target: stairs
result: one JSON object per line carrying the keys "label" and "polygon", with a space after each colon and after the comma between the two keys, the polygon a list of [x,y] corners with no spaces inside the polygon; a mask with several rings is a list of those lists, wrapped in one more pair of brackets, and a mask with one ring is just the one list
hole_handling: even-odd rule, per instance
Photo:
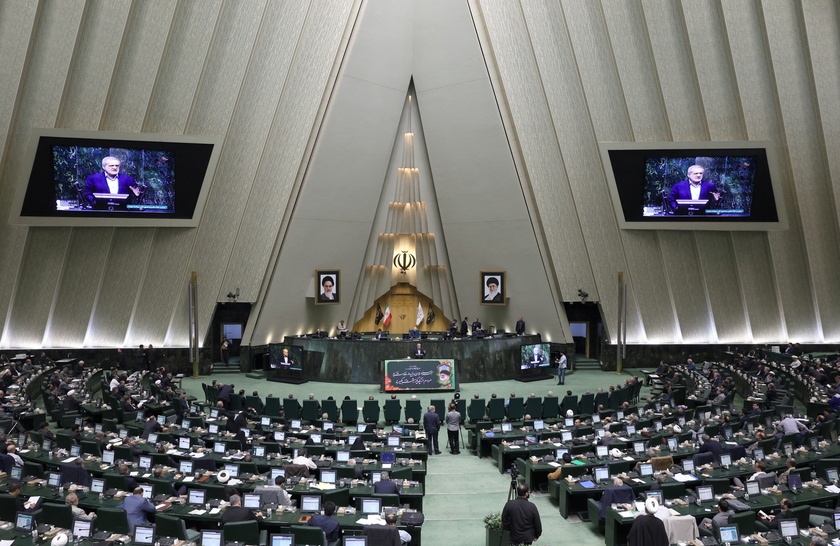
{"label": "stairs", "polygon": [[574,366],[576,370],[601,370],[601,365],[599,360],[580,356],[576,356]]}

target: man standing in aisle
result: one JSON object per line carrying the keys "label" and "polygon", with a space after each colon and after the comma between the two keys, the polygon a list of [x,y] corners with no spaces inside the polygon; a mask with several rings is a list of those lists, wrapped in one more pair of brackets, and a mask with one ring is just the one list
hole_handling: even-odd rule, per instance
{"label": "man standing in aisle", "polygon": [[459,443],[459,435],[461,419],[461,415],[457,410],[457,405],[453,402],[449,404],[449,411],[445,417],[447,428],[448,439],[451,453],[454,455],[460,454]]}
{"label": "man standing in aisle", "polygon": [[558,379],[558,385],[565,385],[565,374],[567,366],[567,358],[565,352],[561,350],[559,358],[556,361],[558,365],[557,371]]}
{"label": "man standing in aisle", "polygon": [[441,424],[440,418],[435,410],[435,406],[431,405],[428,408],[428,412],[424,414],[423,419],[424,428],[427,439],[427,449],[429,456],[433,453],[437,455],[441,453],[439,449],[438,436]]}
{"label": "man standing in aisle", "polygon": [[510,545],[531,544],[540,537],[542,532],[540,515],[537,507],[528,500],[530,493],[528,485],[524,484],[519,484],[516,489],[518,498],[507,501],[502,512],[502,527],[510,533]]}

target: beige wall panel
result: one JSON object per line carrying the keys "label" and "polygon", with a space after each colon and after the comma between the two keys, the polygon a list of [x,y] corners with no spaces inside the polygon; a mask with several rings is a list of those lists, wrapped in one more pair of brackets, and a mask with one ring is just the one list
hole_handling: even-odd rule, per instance
{"label": "beige wall panel", "polygon": [[[160,228],[156,230],[149,254],[137,256],[142,269],[140,292],[126,337],[125,346],[132,346],[150,343],[161,346],[167,334],[172,317],[173,302],[184,297],[189,278],[188,259],[194,247],[194,229],[171,228],[164,229]],[[202,291],[201,297],[206,297]],[[187,344],[183,341],[180,346]]]}
{"label": "beige wall panel", "polygon": [[[638,312],[643,320],[645,339],[632,339],[628,328],[627,343],[650,343],[681,342],[682,338],[672,295],[667,293],[668,281],[663,264],[664,258],[658,240],[658,233],[651,231],[630,231],[623,232],[624,251],[632,281],[628,283],[628,302],[632,299],[638,304]],[[628,322],[632,316],[633,309],[628,307]]]}
{"label": "beige wall panel", "polygon": [[626,102],[627,111],[635,141],[661,141],[670,140],[670,134],[659,80],[641,3],[622,0],[605,0],[603,4],[604,16],[618,70],[618,74]]}
{"label": "beige wall panel", "polygon": [[[658,78],[673,141],[705,140],[708,138],[708,127],[697,78],[680,3],[669,0],[642,0],[651,45],[659,77]],[[616,40],[621,39],[621,35],[617,35]]]}
{"label": "beige wall panel", "polygon": [[[160,64],[151,98],[149,102],[143,130],[147,132],[177,133],[184,132],[192,112],[192,107],[202,74],[208,52],[212,42],[214,29],[218,23],[222,2],[218,0],[205,0],[201,2],[179,2],[175,14],[172,26]],[[225,75],[217,74],[211,77],[221,78]]]}
{"label": "beige wall panel", "polygon": [[693,232],[663,231],[658,234],[658,241],[664,258],[663,262],[668,286],[664,286],[660,297],[664,298],[669,296],[672,298],[682,341],[688,343],[712,343],[716,341],[716,333],[714,329],[705,281]]}
{"label": "beige wall panel", "polygon": [[[60,105],[63,85],[69,68],[83,3],[67,1],[55,4],[48,9],[41,5],[33,23],[27,23],[30,4],[22,4],[20,10],[23,19],[21,28],[32,25],[31,43],[24,39],[19,43],[12,45],[5,41],[7,34],[3,32],[3,64],[13,68],[15,62],[24,62],[19,56],[12,62],[5,58],[22,54],[21,45],[27,45],[25,61],[16,94],[3,95],[3,101],[10,101],[15,110],[8,132],[16,137],[6,143],[0,175],[0,216],[5,224],[15,187],[14,183],[29,172],[31,165],[24,165],[25,148],[31,127],[49,127],[53,125]],[[15,281],[30,274],[21,268],[27,242],[27,228],[5,225],[0,230],[0,278],[10,280],[0,288],[0,309],[4,322],[9,308],[11,321],[17,321],[13,306],[18,287]],[[40,346],[44,325],[37,326],[35,334],[27,334],[25,328],[6,324],[7,333],[16,332],[10,336],[4,336],[0,343],[8,346],[17,335],[19,340],[35,338]],[[52,292],[51,286],[37,288]],[[10,16],[9,22],[17,21],[17,16]],[[10,9],[18,9],[16,5],[8,4]],[[13,30],[8,36],[16,36]]]}
{"label": "beige wall panel", "polygon": [[[739,140],[745,138],[745,129],[735,77],[719,0],[694,0],[681,3],[694,66],[702,100],[710,140]],[[702,21],[703,32],[697,32],[697,24]]]}
{"label": "beige wall panel", "polygon": [[128,22],[131,4],[130,0],[110,0],[106,2],[92,2],[87,4],[79,31],[79,38],[74,49],[72,70],[69,72],[57,126],[79,129],[94,130],[99,129],[104,105],[109,89],[120,48],[120,39]]}
{"label": "beige wall panel", "polygon": [[150,252],[156,229],[150,228],[123,228],[115,230],[111,240],[105,270],[89,322],[86,345],[94,344],[99,346],[120,347],[125,341],[139,289],[142,283],[146,265],[146,259]]}
{"label": "beige wall panel", "polygon": [[[814,84],[809,68],[809,58],[802,35],[801,4],[772,3],[764,3],[764,14],[768,29],[769,47],[778,88],[779,106],[784,125],[796,192],[796,205],[800,210],[805,243],[819,318],[822,325],[831,329],[830,335],[833,340],[840,331],[836,319],[836,310],[840,305],[840,289],[837,282],[837,273],[840,269],[840,249],[837,244],[837,212],[834,207],[833,190],[827,167],[828,160],[819,131],[815,130],[819,125]],[[815,329],[807,341],[823,341],[823,333]]]}
{"label": "beige wall panel", "polygon": [[138,132],[143,129],[142,125],[146,115],[161,59],[163,55],[178,3],[170,0],[143,0],[132,2],[130,13],[130,23],[123,31],[121,45],[111,81],[107,104],[101,123],[101,130]]}
{"label": "beige wall panel", "polygon": [[715,257],[711,259],[699,260],[696,265],[703,277],[702,283],[706,290],[718,342],[722,343],[737,342],[753,339],[746,311],[732,240],[734,234],[723,232],[710,232],[696,238],[697,251],[699,255]]}
{"label": "beige wall panel", "polygon": [[20,265],[26,274],[21,276],[18,282],[15,297],[10,313],[10,321],[7,327],[5,345],[12,347],[41,347],[56,291],[56,285],[60,281],[70,234],[70,230],[65,228],[31,228],[28,233],[26,249]]}
{"label": "beige wall panel", "polygon": [[777,289],[773,270],[766,261],[766,257],[770,254],[766,235],[762,233],[742,233],[737,237],[733,237],[733,246],[741,280],[741,286],[752,332],[752,339],[757,343],[784,340],[785,333],[782,323],[778,299],[774,296]]}
{"label": "beige wall panel", "polygon": [[[271,1],[267,7],[265,22],[259,32],[251,60],[229,130],[236,138],[227,139],[223,152],[226,156],[240,158],[232,169],[220,165],[228,175],[222,178],[217,169],[217,179],[226,180],[253,177],[250,192],[242,192],[246,202],[242,207],[243,212],[230,255],[230,262],[216,297],[222,302],[230,287],[239,287],[242,301],[256,301],[259,290],[283,215],[291,185],[294,181],[294,168],[300,164],[300,156],[290,153],[301,147],[287,147],[287,128],[292,112],[285,110],[282,117],[275,115],[283,102],[283,89],[307,12],[308,4],[304,2],[280,3]],[[280,177],[279,169],[289,174]],[[297,99],[314,98],[313,94]],[[306,139],[301,132],[300,141]]]}
{"label": "beige wall panel", "polygon": [[795,204],[795,191],[789,158],[785,151],[784,127],[780,118],[776,96],[776,81],[767,57],[766,38],[763,15],[757,2],[726,2],[721,5],[725,20],[740,95],[746,99],[741,103],[749,140],[767,140],[773,142],[778,159],[780,180],[790,226],[788,230],[767,233],[772,263],[777,277],[774,295],[780,302],[784,321],[781,328],[786,330],[791,339],[808,340],[817,327],[810,274],[807,265],[799,211]]}
{"label": "beige wall panel", "polygon": [[[284,103],[295,110],[288,112],[288,119],[295,120],[286,133],[287,138],[293,135],[295,144],[286,151],[286,157],[294,159],[285,163],[282,172],[291,185],[299,168],[299,163],[316,118],[316,114],[346,26],[351,4],[346,3],[329,10],[319,10],[310,14],[304,25],[303,38],[298,44],[284,91]],[[203,225],[200,230],[197,248],[232,248],[236,231],[236,225],[228,225],[225,214],[226,199],[214,200],[213,205],[206,213],[218,219],[214,235],[207,232]],[[208,272],[203,275],[203,284],[211,293],[225,294],[234,287],[221,286],[224,271],[213,266],[214,257],[209,253],[196,252],[193,257],[195,270]],[[187,339],[185,308],[176,306],[170,337],[175,344]],[[261,230],[248,234],[255,239],[264,239],[267,243],[261,247],[249,247],[263,260],[260,267],[263,271],[270,256],[268,242],[276,239],[276,230],[270,231]],[[200,299],[200,315],[208,324],[215,306],[215,297]],[[275,204],[285,206],[287,197],[282,199]],[[230,191],[237,191],[238,187],[232,186]],[[300,96],[300,101],[291,98]]]}
{"label": "beige wall panel", "polygon": [[79,347],[84,345],[92,310],[103,278],[103,272],[114,232],[114,228],[72,228],[61,277],[56,293],[49,325],[44,340],[44,346],[69,347]]}

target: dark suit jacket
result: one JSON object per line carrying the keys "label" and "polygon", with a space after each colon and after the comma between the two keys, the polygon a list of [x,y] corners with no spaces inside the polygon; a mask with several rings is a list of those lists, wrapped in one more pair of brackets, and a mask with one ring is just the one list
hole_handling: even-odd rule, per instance
{"label": "dark suit jacket", "polygon": [[396,483],[390,480],[380,480],[374,484],[374,492],[381,494],[395,494],[399,495],[399,488]]}
{"label": "dark suit jacket", "polygon": [[253,513],[251,509],[240,506],[230,506],[223,513],[221,519],[223,523],[249,521],[253,520],[257,522],[261,520]]}
{"label": "dark suit jacket", "polygon": [[421,349],[415,349],[413,353],[413,358],[417,359],[421,358],[425,358],[426,354],[426,351]]}
{"label": "dark suit jacket", "polygon": [[[85,198],[91,204],[95,204],[94,193],[101,193],[110,194],[111,191],[107,183],[104,172],[101,172],[88,176],[85,185]],[[130,176],[118,174],[118,193],[123,194],[129,194],[129,201],[134,195],[129,186],[136,186],[135,180]]]}
{"label": "dark suit jacket", "polygon": [[[679,182],[672,187],[671,191],[670,202],[672,209],[676,210],[678,207],[677,200],[692,199],[689,180]],[[707,199],[713,202],[714,198],[711,194],[717,192],[714,182],[702,181],[699,199]]]}
{"label": "dark suit jacket", "polygon": [[439,431],[441,423],[440,419],[437,413],[430,411],[425,413],[423,417],[423,421],[424,429],[429,433],[435,433],[435,434]]}

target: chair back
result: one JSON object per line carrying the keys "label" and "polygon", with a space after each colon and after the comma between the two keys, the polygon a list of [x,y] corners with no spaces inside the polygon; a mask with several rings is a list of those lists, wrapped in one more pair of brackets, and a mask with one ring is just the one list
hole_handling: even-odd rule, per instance
{"label": "chair back", "polygon": [[808,529],[810,526],[810,522],[809,524],[811,505],[801,505],[793,508],[789,511],[791,516],[797,518],[799,529]]}
{"label": "chair back", "polygon": [[265,415],[273,417],[280,417],[280,399],[276,397],[267,397],[265,401],[263,413]]}
{"label": "chair back", "polygon": [[125,534],[129,534],[131,530],[126,511],[122,508],[100,506],[97,510],[97,517],[95,520],[95,527],[97,531],[107,531],[112,533]]}
{"label": "chair back", "polygon": [[[679,542],[690,542],[698,538],[699,534],[696,519],[690,515],[684,515],[682,516],[672,516],[664,520],[665,528],[668,538],[669,544],[675,544]],[[744,512],[754,519],[755,515],[751,512]]]}
{"label": "chair back", "polygon": [[413,419],[414,423],[419,423],[422,418],[422,411],[421,402],[418,400],[407,400],[405,406],[405,417],[406,421]]}
{"label": "chair back", "polygon": [[559,413],[559,399],[555,396],[543,398],[542,415],[544,419],[552,419],[557,417]]}
{"label": "chair back", "polygon": [[293,525],[290,527],[290,531],[294,538],[295,546],[326,546],[326,539],[324,531],[320,527],[303,525]]}
{"label": "chair back", "polygon": [[369,538],[368,543],[380,546],[401,546],[401,541],[398,530],[397,528],[383,525],[369,525],[364,528],[364,534]]}
{"label": "chair back", "polygon": [[532,419],[542,419],[542,399],[536,396],[527,398],[525,402],[525,413],[531,416]]}
{"label": "chair back", "polygon": [[39,522],[48,524],[66,529],[73,529],[73,515],[70,505],[45,502],[41,505],[42,514]]}
{"label": "chair back", "polygon": [[260,544],[260,538],[259,525],[257,521],[245,521],[241,522],[230,522],[223,525],[223,539],[225,543],[237,541],[242,542],[248,545],[256,545]]}
{"label": "chair back", "polygon": [[310,422],[316,421],[322,417],[319,414],[319,403],[315,400],[304,400],[302,406],[301,415],[301,419]]}
{"label": "chair back", "polygon": [[356,400],[344,400],[341,405],[341,409],[342,419],[345,424],[356,424],[358,421],[358,405]]}
{"label": "chair back", "polygon": [[519,421],[523,419],[525,411],[524,403],[524,399],[521,397],[515,397],[509,399],[507,411],[508,412],[507,416],[509,421]]}
{"label": "chair back", "polygon": [[156,535],[174,538],[178,540],[187,540],[187,534],[184,520],[178,517],[159,512],[155,514]]}
{"label": "chair back", "polygon": [[484,398],[480,398],[476,399],[474,398],[470,400],[467,411],[470,421],[474,422],[483,419],[485,412],[486,404]]}
{"label": "chair back", "polygon": [[285,474],[287,478],[292,476],[310,478],[310,472],[308,467],[304,465],[292,464],[288,464],[284,466]]}
{"label": "chair back", "polygon": [[389,399],[384,402],[384,406],[383,410],[384,414],[384,419],[386,423],[395,423],[400,421],[401,412],[402,408],[399,400],[395,399]]}
{"label": "chair back", "polygon": [[365,400],[363,407],[363,417],[365,422],[370,423],[377,423],[379,419],[380,412],[380,408],[378,400]]}
{"label": "chair back", "polygon": [[752,535],[756,530],[755,521],[756,523],[756,516],[754,512],[750,511],[744,511],[729,516],[728,523],[731,524],[737,524],[741,535]]}
{"label": "chair back", "polygon": [[287,420],[300,419],[300,414],[301,406],[297,399],[291,398],[283,398],[283,405],[284,415]]}

